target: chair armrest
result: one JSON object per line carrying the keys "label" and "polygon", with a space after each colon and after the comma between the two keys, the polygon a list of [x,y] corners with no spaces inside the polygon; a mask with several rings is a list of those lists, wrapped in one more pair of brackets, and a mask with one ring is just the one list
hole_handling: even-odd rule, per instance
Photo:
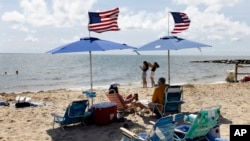
{"label": "chair armrest", "polygon": [[130,131],[123,127],[120,127],[120,130],[123,132],[121,133],[131,139],[132,138],[137,139],[142,141],[145,139],[143,139],[134,133]]}
{"label": "chair armrest", "polygon": [[167,101],[164,103],[175,103],[182,104],[186,102],[182,100],[180,101]]}
{"label": "chair armrest", "polygon": [[174,129],[174,132],[178,133],[187,134],[187,133],[178,129]]}
{"label": "chair armrest", "polygon": [[163,104],[155,103],[152,102],[148,105],[153,106],[159,106],[157,105],[161,106]]}
{"label": "chair armrest", "polygon": [[123,134],[128,135],[130,137],[131,135],[131,137],[136,135],[136,134],[130,131],[123,127],[120,127],[120,130],[122,130]]}
{"label": "chair armrest", "polygon": [[150,124],[154,125],[156,123],[153,121],[149,121]]}
{"label": "chair armrest", "polygon": [[65,118],[63,116],[59,115],[56,113],[51,113],[51,115],[55,118]]}

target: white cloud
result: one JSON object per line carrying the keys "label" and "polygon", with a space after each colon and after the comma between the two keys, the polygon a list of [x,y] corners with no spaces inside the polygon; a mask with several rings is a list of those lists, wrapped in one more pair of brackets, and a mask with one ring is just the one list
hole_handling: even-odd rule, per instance
{"label": "white cloud", "polygon": [[[2,16],[2,20],[7,22],[11,22],[17,24],[23,24],[21,25],[15,25],[14,29],[27,32],[32,32],[27,27],[38,26],[71,27],[77,25],[79,26],[79,23],[87,23],[87,13],[96,0],[54,0],[51,7],[48,6],[52,4],[47,2],[49,1],[41,0],[21,0],[20,3],[23,13],[17,12],[18,11],[7,12]],[[190,35],[194,37],[196,33],[198,37],[200,34],[207,35],[213,33],[217,33],[214,39],[218,39],[223,38],[224,34],[231,35],[244,34],[249,34],[250,30],[249,26],[243,23],[232,20],[219,13],[222,7],[226,5],[231,5],[236,3],[240,0],[209,0],[204,1],[190,0],[177,0],[176,3],[190,5],[184,10],[189,16],[191,20],[191,25],[187,32],[183,32],[183,35]],[[121,13],[120,13],[118,22],[120,27],[124,30],[132,30],[136,29],[139,30],[141,29],[152,30],[160,32],[167,33],[168,29],[172,31],[173,25],[173,20],[170,14],[168,28],[168,14],[169,8],[164,9],[166,10],[153,12],[143,11],[134,12],[130,8],[124,7],[126,8],[120,8]],[[198,8],[191,5],[200,5],[201,4],[207,5],[203,12]],[[27,25],[24,27],[25,23]],[[223,36],[220,38],[218,36]]]}
{"label": "white cloud", "polygon": [[236,37],[235,38],[231,38],[231,41],[240,41],[241,39]]}
{"label": "white cloud", "polygon": [[220,35],[212,34],[214,35],[209,35],[206,37],[210,40],[214,40],[221,41],[223,40],[223,37]]}
{"label": "white cloud", "polygon": [[60,42],[62,44],[67,44],[72,42],[77,41],[82,37],[79,36],[75,36],[71,39],[60,39],[59,43]]}
{"label": "white cloud", "polygon": [[232,6],[241,0],[174,0],[172,1],[178,3],[176,4],[180,4],[191,5],[189,6],[194,5],[192,6],[204,5],[208,6],[215,5]]}
{"label": "white cloud", "polygon": [[34,33],[37,31],[33,30],[32,30],[28,28],[21,24],[15,24],[11,26],[12,29],[24,32],[29,33]]}
{"label": "white cloud", "polygon": [[34,37],[31,35],[27,36],[24,40],[24,41],[31,42],[38,42],[39,40],[39,39]]}
{"label": "white cloud", "polygon": [[[192,21],[188,30],[183,32],[181,35],[187,36],[191,39],[193,38],[205,40],[206,39],[215,40],[219,40],[227,39],[233,41],[237,40],[249,34],[250,34],[250,27],[246,24],[242,22],[232,20],[219,12],[220,8],[222,8],[217,5],[208,6],[203,12],[198,7],[192,6],[188,6],[184,12],[186,12]],[[121,15],[119,18],[119,24],[122,29],[130,30],[139,29],[145,29],[155,31],[162,34],[164,33],[167,34],[168,28],[168,7],[164,11],[150,12],[140,11],[136,13],[134,12],[127,12],[132,10],[125,8],[121,10]],[[171,15],[169,15],[169,30],[171,31],[173,27],[173,19]]]}
{"label": "white cloud", "polygon": [[4,13],[2,17],[2,21],[6,22],[10,22],[14,24],[24,23],[25,22],[25,18],[24,15],[23,15],[16,11],[11,11],[13,12],[8,12]]}
{"label": "white cloud", "polygon": [[83,0],[85,1],[79,0],[53,0],[52,2],[52,7],[48,7],[50,5],[47,0],[20,0],[20,8],[21,6],[23,12],[11,11],[13,12],[7,12],[3,14],[2,20],[6,22],[10,22],[23,23],[33,26],[44,26],[67,27],[71,27],[75,25],[79,25],[79,21],[83,21],[83,20],[88,18],[86,18],[86,14],[90,8],[96,0]]}
{"label": "white cloud", "polygon": [[[45,32],[52,31],[48,34],[65,34],[62,36],[52,36],[55,37],[53,41],[43,44],[50,44],[54,41],[57,46],[59,41],[62,45],[77,40],[79,40],[80,36],[71,37],[76,34],[80,35],[77,29],[84,28],[82,25],[87,25],[88,21],[87,13],[88,13],[93,5],[97,0],[55,0],[51,1],[47,0],[20,0],[20,11],[8,11],[2,14],[2,22],[9,22],[12,29],[32,34],[37,31],[41,31],[41,34],[46,35]],[[195,0],[175,0],[174,2],[185,6],[182,11],[186,12],[191,19],[191,23],[189,29],[178,35],[190,39],[196,39],[221,43],[240,41],[243,38],[250,34],[250,27],[245,23],[228,17],[227,13],[222,11],[226,6],[227,10],[231,8],[237,12],[238,9],[234,9],[234,7],[227,7],[235,5],[244,0],[205,0],[201,1]],[[136,12],[133,6],[124,7],[120,6],[120,12],[118,22],[119,26],[122,30],[120,33],[116,32],[118,40],[122,41],[126,40],[131,43],[136,44],[141,44],[148,39],[152,39],[152,35],[156,38],[167,35],[168,29],[171,31],[174,25],[172,16],[170,14],[168,19],[168,11],[173,10],[168,7],[164,9],[157,9],[153,11],[142,10]],[[138,40],[130,39],[126,33],[135,33],[133,37],[138,36],[148,38]],[[39,41],[37,38],[29,35],[24,41],[34,42]],[[65,30],[54,30],[53,27],[70,27]],[[113,37],[111,33],[107,33],[103,34],[98,34],[99,37],[106,35]],[[81,35],[87,34],[87,30],[83,29]],[[71,34],[66,35],[67,31]],[[73,27],[75,30],[71,30]],[[63,39],[57,39],[59,38],[65,38]]]}
{"label": "white cloud", "polygon": [[166,15],[168,15],[168,14],[167,10],[163,11],[154,12],[140,11],[136,13],[134,12],[130,12],[128,11],[133,11],[126,8],[121,10],[121,14],[119,16],[119,26],[123,29],[149,29],[153,30],[160,31],[167,28],[168,19]]}

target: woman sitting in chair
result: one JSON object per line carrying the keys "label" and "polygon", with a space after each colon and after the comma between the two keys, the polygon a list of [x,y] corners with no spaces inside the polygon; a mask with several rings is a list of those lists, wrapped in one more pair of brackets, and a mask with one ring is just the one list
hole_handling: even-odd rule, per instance
{"label": "woman sitting in chair", "polygon": [[110,85],[109,90],[109,94],[117,94],[122,102],[123,100],[125,104],[129,104],[135,100],[137,101],[138,99],[138,95],[136,96],[135,94],[134,96],[131,94],[127,95],[129,96],[124,97],[120,95],[118,90],[117,83],[114,82]]}

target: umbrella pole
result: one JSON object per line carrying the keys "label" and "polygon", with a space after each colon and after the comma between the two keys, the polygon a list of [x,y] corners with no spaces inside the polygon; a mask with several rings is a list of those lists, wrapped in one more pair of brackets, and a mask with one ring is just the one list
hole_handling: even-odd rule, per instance
{"label": "umbrella pole", "polygon": [[168,83],[170,86],[170,50],[168,50]]}
{"label": "umbrella pole", "polygon": [[[93,92],[93,88],[92,79],[92,55],[90,50],[89,53],[90,59],[89,57],[90,63],[90,80],[91,90],[90,88],[91,92]],[[93,105],[93,98],[91,98],[91,105]]]}
{"label": "umbrella pole", "polygon": [[89,53],[90,59],[89,57],[90,63],[90,79],[91,91],[92,93],[93,89],[92,78],[92,55],[90,50]]}

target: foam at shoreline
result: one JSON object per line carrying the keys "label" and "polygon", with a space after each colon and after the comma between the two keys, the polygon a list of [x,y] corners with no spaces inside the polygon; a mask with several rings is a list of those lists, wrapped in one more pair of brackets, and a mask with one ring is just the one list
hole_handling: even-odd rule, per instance
{"label": "foam at shoreline", "polygon": [[[86,87],[81,87],[75,88],[77,87],[72,88],[68,88],[52,89],[42,90],[26,91],[10,92],[1,92],[0,94],[13,94],[30,93],[39,93],[43,92],[58,91],[90,91],[90,86],[84,86]],[[129,88],[129,89],[142,88],[142,84],[139,83],[141,82],[127,82],[123,83],[118,83],[120,88],[126,89]],[[221,84],[228,83],[225,81],[215,81],[217,82],[207,83],[189,83],[185,82],[181,83],[174,83],[170,85],[197,85],[202,84],[200,85],[211,84]],[[94,84],[93,89],[93,91],[98,90],[96,89],[107,90],[109,87],[109,85],[99,85],[95,86]],[[148,86],[148,88],[150,88],[152,87],[149,87],[150,83]]]}

